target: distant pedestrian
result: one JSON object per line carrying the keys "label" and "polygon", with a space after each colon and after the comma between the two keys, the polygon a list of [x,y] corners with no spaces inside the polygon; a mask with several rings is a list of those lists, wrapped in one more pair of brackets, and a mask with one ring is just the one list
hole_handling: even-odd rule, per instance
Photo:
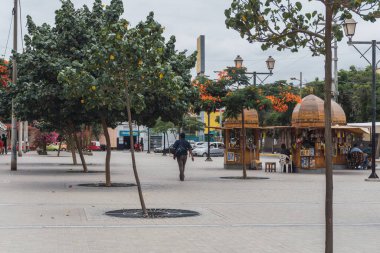
{"label": "distant pedestrian", "polygon": [[7,147],[8,149],[7,142],[7,136],[4,134],[2,134],[2,138],[1,139],[3,143],[3,147],[4,149],[3,151],[6,155],[7,153]]}
{"label": "distant pedestrian", "polygon": [[[361,159],[363,160],[361,164],[357,167],[360,169],[364,169],[363,170],[367,169],[367,168],[369,164],[368,158],[368,154],[364,153],[361,148],[359,148],[357,143],[356,142],[350,150],[348,155],[349,159],[353,159],[353,153],[361,153],[363,158]],[[359,146],[363,148],[363,145],[362,144]]]}
{"label": "distant pedestrian", "polygon": [[179,176],[181,181],[184,181],[185,175],[184,176],[186,161],[187,161],[187,157],[188,151],[191,156],[193,162],[194,158],[192,154],[192,148],[189,142],[185,140],[185,133],[181,133],[180,135],[180,139],[175,142],[173,146],[174,152],[173,159],[177,159],[178,164],[179,168],[180,174]]}
{"label": "distant pedestrian", "polygon": [[0,141],[0,154],[3,155],[4,153],[4,144],[1,138]]}

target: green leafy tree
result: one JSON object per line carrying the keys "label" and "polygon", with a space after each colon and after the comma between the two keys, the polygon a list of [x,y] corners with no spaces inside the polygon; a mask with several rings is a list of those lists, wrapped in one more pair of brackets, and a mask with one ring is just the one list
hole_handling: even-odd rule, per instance
{"label": "green leafy tree", "polygon": [[244,113],[244,109],[255,109],[258,111],[263,110],[267,110],[271,105],[270,101],[266,99],[261,90],[256,86],[250,86],[249,78],[246,71],[246,67],[237,68],[233,67],[229,67],[221,72],[219,74],[218,82],[228,91],[226,95],[222,99],[225,106],[226,106],[224,118],[236,118],[240,113],[242,116],[242,122],[241,137],[240,137],[243,171],[243,179],[247,179],[247,171],[245,161],[245,145],[246,135]]}
{"label": "green leafy tree", "polygon": [[[122,12],[122,1],[115,0],[105,9],[105,13],[115,14],[106,19],[107,23],[99,29],[99,34],[92,46],[88,50],[87,62],[73,64],[60,73],[60,81],[65,84],[65,96],[80,99],[86,111],[99,111],[102,118],[107,114],[108,119],[102,119],[103,128],[121,118],[128,120],[131,133],[131,146],[133,146],[132,121],[151,127],[159,116],[165,121],[178,121],[188,109],[195,90],[190,83],[190,69],[195,63],[195,54],[186,57],[186,52],[176,52],[174,45],[175,40],[173,36],[165,45],[165,39],[162,35],[164,28],[155,20],[152,12],[145,21],[139,23],[136,27],[130,28],[128,21],[118,18]],[[135,160],[134,150],[131,148],[132,163],[142,208],[145,215],[148,215],[142,193]]]}
{"label": "green leafy tree", "polygon": [[285,126],[291,124],[291,118],[294,108],[297,104],[301,102],[301,97],[299,97],[299,90],[293,86],[288,84],[283,80],[277,81],[272,84],[268,84],[260,86],[259,89],[261,89],[266,98],[270,100],[272,107],[265,111],[259,111],[259,118],[261,125],[265,126],[266,125],[280,125]]}
{"label": "green leafy tree", "polygon": [[204,130],[205,125],[206,124],[200,121],[199,121],[195,115],[187,114],[185,114],[182,120],[177,126],[179,129],[185,132],[190,132],[200,131]]}
{"label": "green leafy tree", "polygon": [[[108,28],[117,26],[121,15],[124,11],[122,2],[117,0],[111,1],[110,5],[104,7],[100,0],[96,0],[90,12],[86,6],[75,11],[77,20],[82,26],[79,30],[82,31],[86,41],[81,48],[77,48],[73,53],[82,57],[73,61],[58,73],[58,81],[63,87],[62,95],[69,100],[80,102],[80,110],[85,112],[86,116],[91,118],[91,122],[101,124],[107,145],[105,163],[105,186],[111,186],[111,170],[110,166],[111,156],[111,142],[108,130],[108,127],[114,128],[125,119],[124,106],[124,101],[121,94],[122,90],[118,89],[118,86],[114,85],[116,78],[108,73],[109,63],[113,59],[114,55],[108,55],[103,58],[108,36]],[[70,27],[62,27],[62,39],[68,38],[72,39]],[[62,20],[66,20],[70,15],[65,8],[59,16]],[[78,43],[78,41],[73,41],[70,43]],[[71,9],[75,8],[72,5]]]}
{"label": "green leafy tree", "polygon": [[86,6],[80,9],[76,10],[70,1],[62,1],[62,5],[60,9],[56,11],[55,28],[45,23],[38,27],[34,22],[31,17],[27,16],[27,21],[28,33],[25,37],[25,51],[21,54],[16,54],[19,69],[18,76],[18,84],[12,87],[15,98],[16,115],[21,119],[31,121],[35,120],[48,122],[55,127],[55,129],[63,134],[68,132],[75,139],[85,172],[87,172],[87,168],[82,151],[81,142],[78,138],[76,132],[80,131],[80,126],[92,122],[91,114],[87,114],[84,110],[80,100],[76,99],[67,98],[63,96],[64,86],[58,80],[58,73],[74,62],[80,61],[83,57],[83,51],[92,39],[89,29],[91,21],[86,18],[91,14]]}
{"label": "green leafy tree", "polygon": [[[313,56],[322,54],[325,55],[325,112],[331,112],[331,64],[332,58],[331,49],[332,37],[335,36],[337,40],[341,40],[343,36],[342,30],[340,26],[332,26],[333,19],[338,22],[350,17],[354,13],[366,20],[374,22],[377,15],[380,9],[380,4],[378,0],[366,0],[360,1],[342,0],[332,1],[328,0],[310,1],[323,5],[325,9],[325,13],[304,10],[300,1],[278,0],[274,1],[268,0],[263,1],[257,0],[233,0],[230,8],[225,10],[226,22],[227,27],[234,29],[239,32],[242,38],[246,38],[250,43],[255,42],[260,42],[263,50],[274,47],[280,51],[288,49],[295,53],[301,48],[308,47],[311,51]],[[333,252],[333,219],[332,215],[333,193],[332,154],[331,117],[331,113],[325,113],[325,129],[326,151],[325,159],[326,163],[326,239],[325,252]],[[324,26],[320,25],[324,22]]]}
{"label": "green leafy tree", "polygon": [[[372,74],[372,70],[368,67],[361,70],[351,66],[349,70],[340,70],[338,74],[339,76],[338,81],[339,81],[338,85],[339,93],[338,101],[342,106],[342,107],[345,112],[348,122],[366,122],[371,121],[371,94]],[[377,119],[380,120],[380,101],[377,101]],[[380,92],[378,77],[377,80],[377,93]]]}
{"label": "green leafy tree", "polygon": [[[165,122],[160,119],[162,118],[159,118],[156,122],[156,123],[152,129],[152,132],[155,133],[163,133],[164,143],[163,147],[164,147],[163,151],[163,155],[166,155],[166,148],[165,150],[166,145],[169,146],[168,134],[169,130],[173,130],[175,127],[175,125],[171,122]],[[167,139],[167,143],[165,146],[166,141]]]}

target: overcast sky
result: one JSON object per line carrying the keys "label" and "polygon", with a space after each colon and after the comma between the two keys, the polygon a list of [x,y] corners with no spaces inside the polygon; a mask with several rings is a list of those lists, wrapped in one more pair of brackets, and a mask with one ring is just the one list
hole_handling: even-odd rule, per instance
{"label": "overcast sky", "polygon": [[[224,11],[230,4],[232,0],[124,0],[124,6],[125,10],[124,17],[134,25],[139,21],[144,19],[150,11],[154,11],[156,19],[166,28],[165,33],[167,38],[171,35],[175,35],[177,39],[177,49],[182,50],[186,49],[190,51],[196,50],[196,38],[200,35],[206,35],[206,74],[215,77],[214,70],[220,70],[228,66],[232,66],[234,58],[239,54],[245,60],[244,65],[251,71],[267,71],[265,61],[270,55],[276,59],[276,63],[273,76],[267,79],[268,83],[277,80],[288,80],[292,77],[299,77],[299,73],[303,72],[304,81],[311,81],[318,77],[323,80],[324,57],[311,57],[311,53],[307,49],[295,54],[288,51],[279,52],[275,50],[261,51],[259,43],[250,44],[246,40],[242,39],[236,31],[226,29]],[[60,0],[21,0],[23,32],[26,33],[25,22],[25,15],[31,15],[35,22],[39,25],[45,22],[54,25],[54,11],[60,7]],[[346,69],[351,65],[363,68],[367,65],[365,59],[360,59],[360,55],[351,47],[347,47],[345,38],[338,45],[338,69]],[[11,18],[11,13],[14,0],[1,0],[0,19],[0,56],[4,55]],[[380,23],[371,24],[360,20],[360,18],[355,18],[358,22],[357,30],[354,40],[380,40]],[[303,0],[305,7],[309,9],[322,9],[321,2],[309,3]],[[91,6],[93,1],[79,0],[72,0],[77,8],[84,4]],[[13,43],[11,34],[8,44],[6,58],[8,58]],[[110,1],[104,1],[107,5]],[[368,48],[362,47],[365,51]],[[18,47],[21,48],[21,42]]]}

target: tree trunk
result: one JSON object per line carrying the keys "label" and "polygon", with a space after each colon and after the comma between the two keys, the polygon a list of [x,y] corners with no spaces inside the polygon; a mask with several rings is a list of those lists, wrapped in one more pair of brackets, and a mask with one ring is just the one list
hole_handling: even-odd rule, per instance
{"label": "tree trunk", "polygon": [[45,140],[43,142],[43,148],[42,146],[43,152],[43,154],[47,154],[47,144]]}
{"label": "tree trunk", "polygon": [[247,173],[245,161],[245,141],[246,137],[245,128],[244,108],[243,106],[242,111],[242,115],[241,120],[242,118],[241,142],[240,140],[241,148],[241,159],[243,166],[243,179],[246,179],[247,177]]}
{"label": "tree trunk", "polygon": [[82,140],[79,140],[77,135],[78,134],[74,133],[74,138],[77,148],[77,149],[79,153],[83,168],[83,170],[86,174],[88,171],[86,161],[85,161],[82,148],[81,141]]}
{"label": "tree trunk", "polygon": [[130,100],[128,92],[128,84],[126,81],[126,96],[128,120],[130,134],[131,152],[132,162],[134,174],[138,190],[139,198],[143,213],[145,217],[148,217],[148,213],[145,204],[144,198],[142,192],[141,185],[138,174],[137,169],[135,158],[135,155],[133,145],[134,147],[133,139],[133,135],[132,120],[130,104]]}
{"label": "tree trunk", "polygon": [[57,156],[58,158],[60,155],[61,148],[62,144],[62,140],[61,142],[60,140],[59,145]]}
{"label": "tree trunk", "polygon": [[168,149],[169,157],[171,153],[170,150],[169,139],[169,135],[167,132],[166,135],[168,145]]}
{"label": "tree trunk", "polygon": [[163,132],[163,136],[164,134],[163,138],[164,142],[163,149],[163,156],[166,156],[166,139],[165,132]]}
{"label": "tree trunk", "polygon": [[326,225],[325,236],[325,253],[333,253],[333,184],[332,145],[331,117],[331,93],[332,71],[331,67],[332,59],[331,42],[332,44],[332,4],[326,3],[326,9],[325,40],[325,99],[324,103],[325,119],[325,146],[326,180],[326,188],[325,211],[325,221]]}
{"label": "tree trunk", "polygon": [[106,181],[106,186],[109,187],[111,186],[111,174],[110,169],[111,151],[111,143],[107,125],[106,121],[104,117],[101,117],[101,121],[105,138],[106,140],[106,146],[107,144],[106,153],[105,169]]}
{"label": "tree trunk", "polygon": [[378,138],[376,150],[376,158],[379,158],[380,152],[380,136],[378,136]]}
{"label": "tree trunk", "polygon": [[73,164],[76,165],[78,164],[77,161],[75,150],[76,146],[74,142],[74,137],[72,136],[76,133],[72,134],[70,134],[69,137],[70,147],[72,155],[73,160]]}

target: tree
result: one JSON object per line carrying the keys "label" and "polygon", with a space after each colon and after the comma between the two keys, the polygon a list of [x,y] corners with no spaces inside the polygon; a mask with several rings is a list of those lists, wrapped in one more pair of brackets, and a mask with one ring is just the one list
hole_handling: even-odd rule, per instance
{"label": "tree", "polygon": [[[165,39],[162,35],[164,28],[154,20],[154,16],[151,12],[145,21],[139,23],[136,27],[130,28],[127,20],[119,18],[123,10],[122,1],[114,0],[103,12],[107,16],[105,25],[100,28],[96,39],[88,50],[87,61],[74,63],[59,74],[60,81],[66,85],[65,96],[80,99],[83,103],[84,110],[102,112],[101,117],[108,116],[102,120],[104,130],[107,122],[112,123],[122,116],[128,120],[131,140],[131,146],[133,146],[132,122],[135,120],[138,124],[144,124],[150,126],[154,125],[155,120],[161,117],[163,121],[178,121],[187,112],[195,90],[190,83],[190,69],[195,65],[195,54],[186,57],[186,51],[178,53],[174,46],[175,39],[173,36],[165,45]],[[132,164],[142,208],[144,215],[148,215],[143,197],[135,160],[134,149],[131,149]]]}
{"label": "tree", "polygon": [[[341,21],[355,14],[367,21],[375,22],[375,18],[380,10],[380,4],[378,0],[365,0],[361,1],[341,0],[332,1],[328,0],[312,1],[320,3],[325,7],[325,14],[314,11],[308,12],[304,10],[301,2],[295,1],[275,0],[277,1],[267,0],[263,1],[257,0],[233,0],[230,8],[225,11],[226,23],[227,27],[234,29],[239,32],[242,38],[246,37],[249,42],[260,42],[263,50],[273,47],[275,47],[280,51],[287,49],[297,53],[300,48],[308,47],[311,51],[313,56],[323,54],[325,58],[325,129],[326,152],[325,154],[326,168],[326,207],[325,211],[326,233],[326,237],[325,252],[333,252],[333,190],[332,157],[331,114],[331,63],[332,59],[331,48],[333,34],[339,42],[343,36],[342,30],[340,26],[336,26],[332,27],[332,20]],[[323,21],[324,27],[320,25]]]}
{"label": "tree", "polygon": [[246,134],[244,113],[244,109],[256,109],[257,111],[266,110],[271,106],[270,101],[265,97],[260,89],[256,86],[250,86],[249,79],[247,75],[245,67],[236,68],[234,67],[228,67],[227,69],[219,73],[218,82],[228,91],[223,99],[223,102],[226,107],[225,112],[225,118],[236,118],[238,114],[241,114],[242,125],[240,139],[242,167],[243,171],[243,179],[247,179],[247,171],[245,162],[246,138]]}
{"label": "tree", "polygon": [[[371,68],[368,67],[364,69],[358,69],[353,66],[351,66],[349,70],[340,70],[338,74],[339,76],[339,86],[338,84],[339,91],[339,95],[338,100],[346,114],[347,120],[349,122],[366,122],[371,121],[371,94],[372,72]],[[379,81],[377,78],[377,92],[380,92],[379,85]],[[377,107],[376,107],[379,113],[380,101],[377,101]],[[378,120],[380,119],[380,113],[376,115]]]}
{"label": "tree", "polygon": [[40,154],[45,155],[47,155],[47,145],[57,142],[58,134],[54,131],[54,127],[52,127],[49,123],[45,122],[35,122],[37,121],[33,122],[34,127],[38,129],[39,130],[36,136],[33,144],[40,149]]}
{"label": "tree", "polygon": [[0,119],[9,119],[11,114],[11,97],[10,95],[8,86],[11,81],[11,79],[9,71],[9,62],[5,60],[0,58],[0,100],[2,104],[0,107]]}
{"label": "tree", "polygon": [[[163,155],[166,155],[166,151],[165,146],[166,141],[165,140],[167,134],[168,136],[168,131],[176,127],[174,125],[172,122],[165,122],[160,119],[162,118],[159,118],[156,122],[156,123],[152,129],[152,132],[159,133],[163,133],[164,142],[163,149]],[[169,147],[169,142],[167,144]]]}
{"label": "tree", "polygon": [[89,124],[94,120],[91,114],[87,114],[83,109],[82,100],[67,98],[63,96],[64,85],[57,81],[59,71],[83,58],[83,51],[92,39],[90,35],[91,30],[89,29],[91,22],[88,17],[92,14],[86,6],[81,9],[75,10],[73,4],[69,1],[62,1],[62,6],[56,13],[56,20],[55,27],[45,24],[38,26],[34,23],[31,17],[27,17],[28,34],[25,37],[25,43],[26,47],[24,53],[15,55],[19,66],[18,81],[18,85],[11,87],[14,94],[16,107],[16,115],[22,119],[35,120],[49,122],[55,129],[63,134],[71,135],[75,142],[82,161],[84,171],[86,172],[87,168],[82,151],[81,142],[78,138],[76,132],[80,131],[82,124]]}
{"label": "tree", "polygon": [[210,138],[211,140],[210,131],[210,116],[211,112],[214,112],[222,107],[223,107],[222,97],[226,96],[226,87],[223,82],[219,82],[215,81],[209,79],[203,75],[198,76],[193,81],[193,85],[198,88],[199,93],[199,97],[195,105],[194,110],[199,113],[200,111],[204,111],[207,113],[207,117],[208,139],[207,137],[208,144],[208,148],[207,157],[206,161],[213,161],[210,157]]}
{"label": "tree", "polygon": [[185,114],[182,120],[177,126],[178,130],[179,128],[178,134],[180,130],[181,130],[185,132],[191,132],[200,131],[204,129],[205,125],[203,122],[199,121],[195,115],[187,114]]}
{"label": "tree", "polygon": [[294,108],[297,104],[301,102],[301,97],[297,95],[298,89],[293,86],[286,83],[286,81],[277,81],[272,84],[263,85],[258,89],[261,89],[263,94],[271,101],[272,107],[266,111],[259,111],[259,118],[261,125],[283,125],[283,126],[291,124],[291,116]]}

